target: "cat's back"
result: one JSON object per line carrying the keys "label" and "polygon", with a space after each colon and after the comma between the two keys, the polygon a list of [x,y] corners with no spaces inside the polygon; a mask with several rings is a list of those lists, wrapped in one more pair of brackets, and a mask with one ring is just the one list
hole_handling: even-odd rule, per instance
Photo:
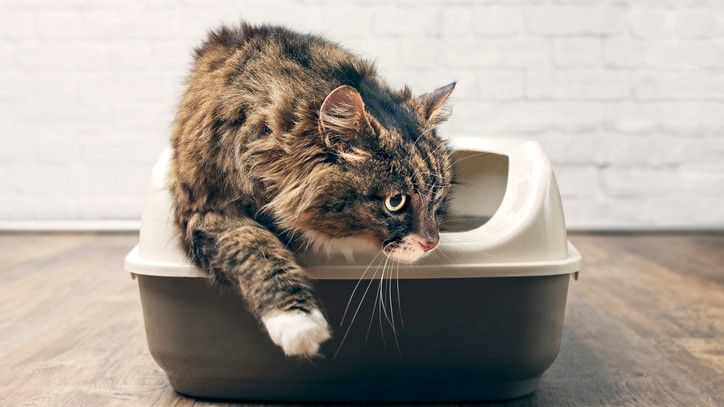
{"label": "cat's back", "polygon": [[316,35],[296,32],[280,26],[266,25],[256,26],[243,23],[236,27],[223,26],[209,33],[208,37],[195,52],[195,72],[203,74],[213,74],[224,79],[226,85],[258,91],[273,84],[292,84],[305,85],[307,91],[314,89],[311,85],[322,85],[324,81],[331,83],[342,83],[353,82],[363,76],[374,75],[372,64],[366,62],[338,44]]}
{"label": "cat's back", "polygon": [[[172,168],[177,195],[181,195],[181,185],[191,186],[194,191],[190,196],[200,199],[221,191],[232,194],[238,189],[249,192],[254,189],[253,179],[271,177],[263,164],[288,155],[290,162],[297,162],[296,155],[303,157],[314,156],[323,139],[315,136],[318,129],[316,114],[328,93],[342,84],[357,87],[362,80],[375,75],[373,66],[337,44],[316,35],[300,33],[278,26],[256,26],[242,24],[234,27],[223,26],[211,32],[195,52],[194,64],[187,81],[187,87],[178,106],[171,137],[173,151]],[[260,165],[248,164],[261,159]]]}

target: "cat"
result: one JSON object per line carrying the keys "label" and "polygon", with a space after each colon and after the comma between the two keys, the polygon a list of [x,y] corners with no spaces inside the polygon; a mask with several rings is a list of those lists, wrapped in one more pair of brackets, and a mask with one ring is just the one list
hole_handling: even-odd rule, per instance
{"label": "cat", "polygon": [[239,290],[252,314],[262,323],[271,339],[287,356],[318,356],[320,345],[331,337],[330,329],[313,288],[293,253],[302,247],[331,248],[351,244],[384,252],[390,259],[411,264],[434,249],[439,240],[438,223],[448,207],[452,177],[450,146],[436,133],[436,126],[450,115],[446,102],[455,86],[454,82],[416,98],[407,87],[393,91],[378,75],[373,65],[332,42],[315,35],[298,33],[282,27],[241,23],[238,27],[223,26],[211,32],[195,53],[193,66],[173,124],[171,140],[173,154],[170,175],[175,222],[180,233],[183,248],[193,262],[216,283]]}

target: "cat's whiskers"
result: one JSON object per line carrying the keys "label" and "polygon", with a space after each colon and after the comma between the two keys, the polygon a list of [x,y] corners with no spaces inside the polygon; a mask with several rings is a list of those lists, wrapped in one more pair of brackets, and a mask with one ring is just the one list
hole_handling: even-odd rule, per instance
{"label": "cat's whiskers", "polygon": [[[396,328],[394,324],[394,318],[389,315],[386,308],[385,299],[385,288],[386,284],[385,277],[387,275],[387,280],[391,279],[390,278],[389,274],[387,274],[387,267],[388,263],[386,261],[383,268],[383,272],[380,278],[380,288],[379,292],[380,294],[379,299],[381,306],[382,311],[388,323],[393,330],[396,337]],[[394,259],[390,259],[394,261]]]}
{"label": "cat's whiskers", "polygon": [[516,260],[507,256],[496,255],[485,251],[484,250],[482,251],[478,251],[477,253],[481,254],[488,257],[498,260],[507,261],[512,260]]}
{"label": "cat's whiskers", "polygon": [[355,311],[342,339],[333,357],[336,358],[344,343],[364,302],[364,300],[371,286],[373,281],[375,281],[379,267],[382,262],[380,262],[376,268],[374,275],[370,279],[368,284],[363,293],[359,303],[355,310]]}
{"label": "cat's whiskers", "polygon": [[432,156],[436,153],[442,148],[444,148],[448,146],[444,143],[442,143],[435,148],[435,149],[428,153]]}
{"label": "cat's whiskers", "polygon": [[455,161],[445,168],[445,170],[449,170],[453,168],[453,166],[461,162],[470,158],[476,157],[481,155],[490,154],[487,152],[482,152],[480,153],[472,154]]}
{"label": "cat's whiskers", "polygon": [[[390,265],[390,271],[388,275],[387,282],[388,297],[390,309],[391,322],[394,336],[393,336],[396,348],[401,358],[402,355],[398,339],[398,335],[394,313],[394,304],[392,300],[392,287],[393,279],[392,281],[393,271],[394,265]],[[395,263],[400,264],[396,260]]]}
{"label": "cat's whiskers", "polygon": [[422,131],[418,137],[417,137],[413,143],[412,147],[414,148],[418,141],[425,136],[429,134],[435,130],[436,129],[432,127]]}
{"label": "cat's whiskers", "polygon": [[397,262],[396,267],[396,275],[397,293],[398,307],[400,320],[402,328],[404,329],[404,322],[400,297],[401,299],[400,292],[400,285],[399,272],[400,262]]}
{"label": "cat's whiskers", "polygon": [[[374,314],[378,307],[378,293],[377,293],[374,300],[373,301],[373,306],[370,317],[370,322],[369,320],[367,331],[365,335],[365,340],[364,344],[365,349],[367,344],[372,324],[374,320]],[[370,284],[374,281],[376,280],[377,272],[378,269],[379,271],[379,264],[376,270],[375,274],[370,281]],[[383,268],[383,274],[384,272],[384,266]],[[378,290],[379,288],[379,283],[378,285]],[[386,265],[386,260],[385,263]]]}
{"label": "cat's whiskers", "polygon": [[468,280],[473,283],[475,283],[475,280],[469,275],[460,267],[458,266],[456,262],[452,261],[448,255],[444,253],[444,252],[439,246],[436,251],[435,251],[438,256],[438,258],[443,258],[439,256],[442,255],[445,259],[443,260],[446,264],[451,265],[462,275]]}
{"label": "cat's whiskers", "polygon": [[443,177],[439,174],[435,172],[419,170],[420,169],[416,169],[413,173],[414,175],[419,174],[427,174],[433,177],[437,178],[441,178]]}
{"label": "cat's whiskers", "polygon": [[376,298],[375,297],[375,301],[374,301],[370,319],[368,324],[367,331],[366,331],[364,344],[365,348],[366,348],[369,336],[370,330],[371,332],[371,327],[374,320],[374,315],[378,305]]}
{"label": "cat's whiskers", "polygon": [[388,262],[385,261],[380,278],[378,285],[377,299],[379,302],[380,306],[378,310],[378,314],[380,325],[380,331],[383,337],[383,342],[386,346],[384,339],[384,331],[382,323],[382,314],[384,313],[385,318],[389,321],[384,301],[384,278]]}
{"label": "cat's whiskers", "polygon": [[347,303],[342,317],[340,323],[340,327],[343,324],[348,311],[352,300],[359,286],[369,270],[372,264],[379,256],[383,252],[380,250],[374,257],[370,262],[361,276],[358,280],[351,293]]}

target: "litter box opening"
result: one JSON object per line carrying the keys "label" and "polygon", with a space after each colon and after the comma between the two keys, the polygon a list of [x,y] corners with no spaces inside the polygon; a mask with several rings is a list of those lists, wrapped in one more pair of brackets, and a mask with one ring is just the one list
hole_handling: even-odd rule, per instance
{"label": "litter box opening", "polygon": [[452,188],[452,195],[449,216],[440,226],[441,232],[463,232],[475,229],[486,223],[500,207],[507,188],[509,168],[509,161],[508,156],[494,153],[464,150],[457,150],[453,156],[453,165],[455,176],[455,182]]}

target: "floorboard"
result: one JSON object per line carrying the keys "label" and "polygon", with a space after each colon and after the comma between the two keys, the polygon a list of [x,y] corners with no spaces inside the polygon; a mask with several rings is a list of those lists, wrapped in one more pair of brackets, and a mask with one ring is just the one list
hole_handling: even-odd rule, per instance
{"label": "floorboard", "polygon": [[[724,234],[695,234],[631,233],[627,234],[573,234],[570,238],[584,256],[584,267],[579,280],[571,283],[561,352],[534,395],[496,405],[514,406],[669,405],[724,406]],[[165,406],[218,405],[213,403],[186,398],[175,393],[147,351],[136,284],[122,269],[122,259],[138,238],[132,234],[54,233],[0,233],[0,405],[150,405]]]}

